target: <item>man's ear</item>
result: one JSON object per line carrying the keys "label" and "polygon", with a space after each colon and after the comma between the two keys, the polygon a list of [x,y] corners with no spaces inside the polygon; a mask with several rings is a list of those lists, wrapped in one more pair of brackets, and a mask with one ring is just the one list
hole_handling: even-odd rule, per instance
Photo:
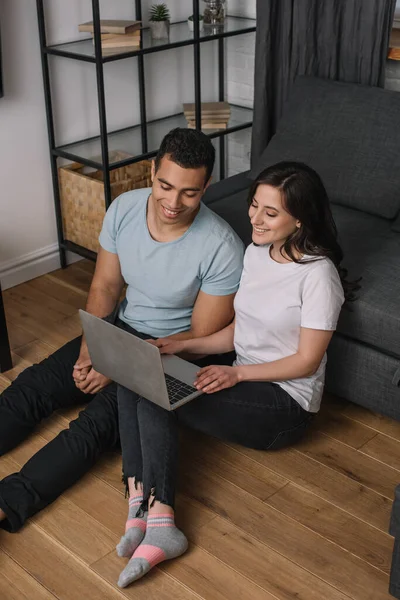
{"label": "man's ear", "polygon": [[153,182],[155,177],[156,171],[155,165],[155,161],[153,158],[151,161],[151,181]]}

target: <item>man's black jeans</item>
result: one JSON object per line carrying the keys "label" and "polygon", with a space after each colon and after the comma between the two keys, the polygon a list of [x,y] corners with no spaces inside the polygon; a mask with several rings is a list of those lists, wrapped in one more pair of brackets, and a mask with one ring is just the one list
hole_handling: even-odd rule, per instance
{"label": "man's black jeans", "polygon": [[[178,426],[181,424],[223,440],[262,450],[275,450],[292,444],[302,438],[314,416],[304,410],[290,395],[277,385],[269,382],[242,382],[231,388],[209,395],[203,395],[175,410],[170,412],[118,385],[118,404],[120,435],[123,458],[123,466],[124,478],[135,477],[136,481],[143,483],[144,502],[138,513],[145,508],[151,493],[156,500],[174,507],[175,488],[178,464]],[[232,364],[232,355],[227,355],[228,361],[224,364]]]}
{"label": "man's black jeans", "polygon": [[[38,452],[25,464],[19,473],[12,474],[0,481],[0,507],[8,517],[0,523],[0,527],[12,532],[17,531],[24,523],[26,519],[52,502],[69,487],[82,477],[96,462],[102,453],[119,447],[116,383],[112,384],[95,396],[85,394],[76,388],[72,377],[73,367],[79,356],[81,341],[80,336],[64,346],[39,364],[26,369],[0,396],[0,457],[25,439],[43,419],[50,416],[55,410],[90,402],[87,406],[69,426]],[[135,332],[118,319],[116,324],[144,338],[149,336]],[[114,315],[106,320],[114,321]]]}

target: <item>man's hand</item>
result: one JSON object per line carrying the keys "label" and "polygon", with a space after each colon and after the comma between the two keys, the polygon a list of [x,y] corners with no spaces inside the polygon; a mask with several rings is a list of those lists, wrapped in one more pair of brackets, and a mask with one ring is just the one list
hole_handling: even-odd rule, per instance
{"label": "man's hand", "polygon": [[202,391],[207,394],[214,393],[223,389],[235,386],[239,381],[238,371],[236,367],[226,366],[211,365],[201,369],[197,374],[197,378],[194,384],[197,389]]}
{"label": "man's hand", "polygon": [[92,368],[92,364],[89,357],[85,358],[80,356],[75,364],[73,368],[73,373],[72,375],[76,385],[80,383],[84,382],[88,374]]}
{"label": "man's hand", "polygon": [[95,369],[91,368],[86,377],[83,381],[75,381],[76,387],[86,394],[97,394],[108,385],[111,383],[111,380],[103,375],[97,372]]}

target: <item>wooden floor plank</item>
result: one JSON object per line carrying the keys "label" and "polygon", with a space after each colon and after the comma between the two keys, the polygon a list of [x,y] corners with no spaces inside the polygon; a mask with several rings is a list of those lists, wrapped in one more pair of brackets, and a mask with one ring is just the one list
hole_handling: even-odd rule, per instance
{"label": "wooden floor plank", "polygon": [[13,560],[0,549],[0,597],[4,600],[54,600],[56,597],[47,590]]}
{"label": "wooden floor plank", "polygon": [[212,526],[205,526],[196,532],[196,543],[212,555],[218,556],[220,560],[245,576],[280,600],[319,600],[323,598],[331,600],[345,600],[349,597],[337,590],[309,572],[301,568],[283,556],[277,553],[250,535],[244,533],[242,529],[223,519],[219,517],[212,521]]}
{"label": "wooden floor plank", "polygon": [[13,368],[5,372],[3,372],[2,377],[12,383],[18,376],[22,372],[32,364],[25,360],[18,355],[12,351],[11,353]]}
{"label": "wooden floor plank", "polygon": [[370,411],[358,405],[350,403],[347,407],[343,409],[343,414],[348,417],[366,425],[379,432],[394,438],[400,441],[400,422]]}
{"label": "wooden floor plank", "polygon": [[57,507],[49,507],[37,514],[31,521],[37,525],[47,534],[88,565],[98,560],[114,550],[119,538],[106,527],[73,503],[62,497],[57,500]]}
{"label": "wooden floor plank", "polygon": [[318,577],[336,589],[356,600],[390,600],[387,592],[389,579],[386,574],[320,536],[267,504],[216,475],[204,470],[194,462],[186,472],[182,485],[184,493],[203,503],[220,516],[230,521],[238,527],[272,549]]}
{"label": "wooden floor plank", "polygon": [[227,445],[213,438],[189,430],[185,432],[184,443],[181,454],[183,459],[186,463],[196,459],[200,459],[205,470],[211,469],[228,480],[244,489],[251,489],[253,494],[261,499],[265,499],[274,494],[288,483],[288,480],[275,473],[266,469],[259,464],[243,455],[238,453]]}
{"label": "wooden floor plank", "polygon": [[[400,472],[400,441],[382,434],[379,434],[361,448],[362,453],[374,458]],[[397,476],[399,484],[400,482],[400,473]]]}
{"label": "wooden floor plank", "polygon": [[255,584],[248,578],[243,576],[235,570],[229,567],[217,557],[206,552],[197,546],[192,545],[187,553],[177,560],[160,565],[161,570],[168,573],[206,600],[253,600],[277,600],[275,596]]}
{"label": "wooden floor plank", "polygon": [[68,267],[69,268],[64,270],[60,269],[51,273],[49,276],[51,279],[70,287],[74,290],[78,290],[85,294],[87,294],[89,290],[92,279],[92,274],[80,268],[75,264],[73,264]]}
{"label": "wooden floor plank", "polygon": [[321,463],[338,472],[380,494],[391,500],[393,497],[393,492],[399,481],[399,474],[392,468],[368,457],[348,446],[330,438],[319,432],[314,432],[303,440],[296,446],[297,450],[316,461]]}
{"label": "wooden floor plank", "polygon": [[392,503],[389,499],[373,491],[358,483],[344,474],[328,467],[310,458],[293,448],[285,449],[278,452],[262,452],[235,446],[236,450],[257,461],[291,481],[342,509],[387,533]]}
{"label": "wooden floor plank", "polygon": [[38,318],[34,315],[27,313],[23,306],[16,302],[6,310],[9,317],[8,322],[15,323],[24,322],[24,328],[36,338],[41,340],[41,341],[57,348],[61,347],[75,337],[81,334],[81,329],[78,315],[62,319],[59,322],[50,324]]}
{"label": "wooden floor plank", "polygon": [[125,525],[128,505],[123,495],[115,490],[92,474],[88,474],[71,488],[64,493],[64,497],[71,501],[77,506],[98,521],[118,536],[122,535]]}
{"label": "wooden floor plank", "polygon": [[9,288],[6,293],[4,299],[5,309],[7,310],[10,304],[18,303],[21,306],[30,314],[34,314],[43,320],[57,322],[61,319],[74,315],[76,311],[75,307],[71,306],[52,297],[38,290],[29,283],[25,283],[13,288]]}
{"label": "wooden floor plank", "polygon": [[312,426],[313,431],[320,431],[326,435],[344,443],[354,448],[359,448],[372,439],[378,432],[358,422],[346,417],[342,413],[323,406],[320,413],[316,417]]}
{"label": "wooden floor plank", "polygon": [[43,293],[67,305],[71,309],[68,313],[67,316],[74,314],[76,309],[84,309],[86,304],[86,293],[82,293],[82,290],[77,290],[70,286],[65,285],[56,277],[50,275],[46,275],[30,282],[30,286],[42,293]]}
{"label": "wooden floor plank", "polygon": [[94,261],[86,259],[84,260],[78,261],[74,264],[75,268],[83,270],[90,274],[92,276],[93,276],[95,269],[96,264],[95,261]]}
{"label": "wooden floor plank", "polygon": [[[163,572],[159,568],[154,568],[150,574],[121,591],[125,597],[134,600],[200,600],[202,597],[196,594],[186,587]],[[112,585],[115,586],[120,573],[123,569],[127,561],[118,557],[114,551],[95,563],[90,568],[97,573]]]}
{"label": "wooden floor plank", "polygon": [[1,532],[1,544],[4,551],[35,579],[41,583],[44,587],[61,600],[76,600],[80,598],[96,598],[96,600],[118,600],[124,597],[121,593],[105,582],[103,578],[88,568],[68,551],[33,524],[29,523],[24,527],[23,535],[9,534],[5,532]]}
{"label": "wooden floor plank", "polygon": [[4,376],[0,374],[0,393],[1,393],[10,385],[11,381]]}
{"label": "wooden floor plank", "polygon": [[377,529],[339,509],[330,503],[291,483],[265,501],[271,506],[309,528],[329,540],[386,573],[390,572],[391,559],[393,546],[393,540],[390,535]]}
{"label": "wooden floor plank", "polygon": [[12,322],[13,321],[7,320],[7,326],[10,344],[11,349],[14,350],[19,347],[30,343],[39,339],[36,336],[22,327],[19,326]]}
{"label": "wooden floor plank", "polygon": [[50,355],[54,353],[55,348],[43,342],[37,340],[18,348],[15,350],[15,354],[21,358],[25,361],[31,364],[35,364],[41,362]]}

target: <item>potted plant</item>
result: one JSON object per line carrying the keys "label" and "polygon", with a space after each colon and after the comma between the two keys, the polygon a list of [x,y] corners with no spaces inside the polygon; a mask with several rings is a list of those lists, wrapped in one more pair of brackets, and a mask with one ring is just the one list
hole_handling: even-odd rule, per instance
{"label": "potted plant", "polygon": [[150,17],[149,22],[151,33],[152,39],[163,39],[169,37],[170,23],[170,13],[166,3],[161,4],[154,4],[150,9]]}
{"label": "potted plant", "polygon": [[[194,31],[194,15],[192,15],[188,17],[188,26],[190,31]],[[204,22],[204,20],[202,15],[199,15],[199,30],[202,31],[203,31],[204,27],[203,28]]]}

